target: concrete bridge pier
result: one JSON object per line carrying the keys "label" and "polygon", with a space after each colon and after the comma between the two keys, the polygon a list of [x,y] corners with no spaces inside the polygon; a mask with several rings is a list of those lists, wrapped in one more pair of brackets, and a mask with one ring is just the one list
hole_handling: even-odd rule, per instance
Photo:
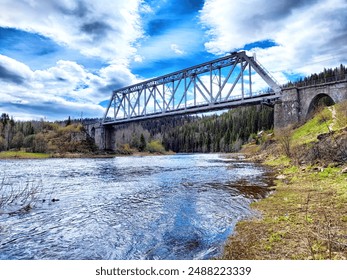
{"label": "concrete bridge pier", "polygon": [[85,125],[84,126],[88,134],[94,139],[95,143],[100,150],[114,150],[115,148],[115,140],[114,138],[115,134],[115,130],[113,126],[105,126],[98,122],[98,123],[89,124]]}
{"label": "concrete bridge pier", "polygon": [[296,88],[292,88],[294,89],[282,90],[282,94],[280,99],[275,103],[274,108],[274,128],[276,129],[283,128],[289,125],[297,123],[301,121],[301,116],[300,99],[299,90]]}

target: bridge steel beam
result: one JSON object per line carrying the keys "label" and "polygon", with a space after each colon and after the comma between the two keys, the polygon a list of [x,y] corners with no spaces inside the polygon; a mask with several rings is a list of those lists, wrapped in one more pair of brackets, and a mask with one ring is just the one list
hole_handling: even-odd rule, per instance
{"label": "bridge steel beam", "polygon": [[[103,125],[110,125],[174,115],[190,114],[223,109],[244,105],[248,105],[276,99],[280,97],[281,89],[273,77],[252,57],[247,56],[245,52],[236,52],[227,56],[188,68],[166,75],[113,91],[110,101],[103,119]],[[252,75],[258,74],[267,84],[273,90],[267,90],[259,92],[252,92]]]}

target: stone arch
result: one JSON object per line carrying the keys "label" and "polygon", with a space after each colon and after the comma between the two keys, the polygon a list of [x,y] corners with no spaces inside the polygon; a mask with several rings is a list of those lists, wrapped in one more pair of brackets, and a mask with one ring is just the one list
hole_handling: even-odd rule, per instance
{"label": "stone arch", "polygon": [[311,117],[314,112],[319,108],[325,106],[331,106],[335,104],[335,102],[332,97],[327,94],[322,93],[317,95],[311,100],[311,101],[307,111],[306,118],[307,118]]}

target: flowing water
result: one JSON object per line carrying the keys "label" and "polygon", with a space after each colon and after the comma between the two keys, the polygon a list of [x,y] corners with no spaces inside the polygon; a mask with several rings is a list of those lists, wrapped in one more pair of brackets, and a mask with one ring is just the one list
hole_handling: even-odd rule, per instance
{"label": "flowing water", "polygon": [[[5,204],[0,215],[0,259],[171,259],[207,259],[219,255],[227,238],[232,232],[237,221],[254,215],[249,206],[252,201],[264,197],[268,192],[268,174],[262,167],[254,164],[227,158],[221,155],[211,154],[201,154],[189,155],[180,154],[167,156],[121,157],[102,159],[57,159],[35,160],[0,160],[0,173],[3,178],[2,184],[9,186],[13,189],[37,188],[37,194],[31,210],[7,215]],[[1,189],[8,192],[9,188]]]}

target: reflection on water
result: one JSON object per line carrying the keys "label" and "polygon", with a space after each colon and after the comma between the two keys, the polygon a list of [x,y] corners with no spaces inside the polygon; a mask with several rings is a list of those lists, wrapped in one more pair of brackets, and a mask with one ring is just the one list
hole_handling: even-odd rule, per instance
{"label": "reflection on water", "polygon": [[[267,195],[267,178],[265,170],[251,163],[233,161],[218,155],[199,155],[180,155],[145,157],[123,157],[108,159],[60,159],[38,160],[12,160],[0,161],[0,173],[15,186],[30,181],[42,185],[39,201],[30,212],[17,215],[0,215],[0,259],[207,259],[220,254],[223,243],[232,232],[237,221],[254,214],[249,207],[250,202]],[[52,198],[60,200],[52,202]]]}

